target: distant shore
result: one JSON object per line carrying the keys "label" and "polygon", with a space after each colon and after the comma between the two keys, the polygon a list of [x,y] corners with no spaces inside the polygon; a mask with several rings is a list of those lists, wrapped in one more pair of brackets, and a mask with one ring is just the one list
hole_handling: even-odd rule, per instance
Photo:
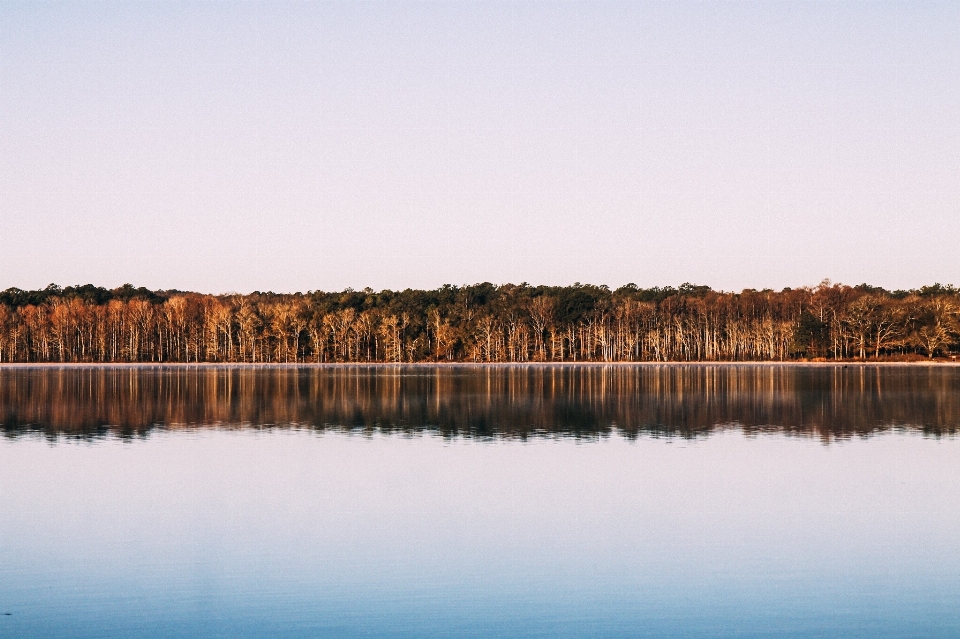
{"label": "distant shore", "polygon": [[909,290],[890,291],[865,284],[851,287],[826,281],[815,287],[726,292],[692,284],[644,289],[631,284],[615,289],[597,285],[545,286],[484,283],[427,290],[270,293],[214,295],[179,291],[153,291],[128,285],[111,290],[91,285],[0,291],[0,362],[141,362],[229,362],[392,363],[612,363],[735,363],[762,362],[857,363],[950,360],[960,352],[960,289],[936,284]]}

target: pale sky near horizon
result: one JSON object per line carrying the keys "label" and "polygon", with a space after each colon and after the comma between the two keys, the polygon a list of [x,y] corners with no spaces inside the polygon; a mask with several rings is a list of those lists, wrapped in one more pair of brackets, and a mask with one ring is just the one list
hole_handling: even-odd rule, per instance
{"label": "pale sky near horizon", "polygon": [[91,283],[112,287],[123,283],[206,292],[426,287],[484,281],[655,286],[694,282],[725,290],[814,285],[822,279],[905,288],[960,279],[960,3],[607,3],[43,3],[0,4],[0,288]]}

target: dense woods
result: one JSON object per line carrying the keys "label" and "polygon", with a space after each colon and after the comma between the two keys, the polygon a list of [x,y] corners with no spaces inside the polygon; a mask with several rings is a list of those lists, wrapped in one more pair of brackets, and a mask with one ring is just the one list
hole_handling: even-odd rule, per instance
{"label": "dense woods", "polygon": [[770,361],[798,359],[870,359],[949,356],[960,348],[960,290],[938,284],[908,291],[890,291],[866,285],[849,286],[824,282],[815,287],[730,293],[693,285],[643,289],[631,284],[618,288],[577,284],[566,287],[482,284],[444,287],[434,290],[313,292],[290,294],[265,293],[213,295],[176,291],[152,291],[127,285],[111,290],[89,285],[26,291],[15,288],[0,292],[0,362],[247,362],[254,363],[421,362]]}

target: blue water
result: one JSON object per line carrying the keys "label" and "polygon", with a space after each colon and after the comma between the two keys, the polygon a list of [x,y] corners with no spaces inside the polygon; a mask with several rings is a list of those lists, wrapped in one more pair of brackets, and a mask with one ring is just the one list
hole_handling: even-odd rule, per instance
{"label": "blue water", "polygon": [[25,431],[0,440],[0,613],[2,637],[878,637],[960,637],[960,439],[902,426],[870,435],[836,439],[724,428],[693,438],[644,434],[627,438],[615,431],[589,439],[560,435],[528,438],[443,437],[432,431],[411,434],[207,424],[183,429],[158,428],[141,437],[76,438]]}

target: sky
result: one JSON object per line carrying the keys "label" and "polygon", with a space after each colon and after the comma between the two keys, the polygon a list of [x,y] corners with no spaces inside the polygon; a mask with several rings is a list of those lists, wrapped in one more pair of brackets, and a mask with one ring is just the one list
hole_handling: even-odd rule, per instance
{"label": "sky", "polygon": [[0,288],[82,284],[225,292],[416,288],[476,282],[661,286],[692,282],[724,290],[813,285],[822,280],[900,288],[960,280],[960,3],[513,2],[371,3],[22,3],[0,2]]}

